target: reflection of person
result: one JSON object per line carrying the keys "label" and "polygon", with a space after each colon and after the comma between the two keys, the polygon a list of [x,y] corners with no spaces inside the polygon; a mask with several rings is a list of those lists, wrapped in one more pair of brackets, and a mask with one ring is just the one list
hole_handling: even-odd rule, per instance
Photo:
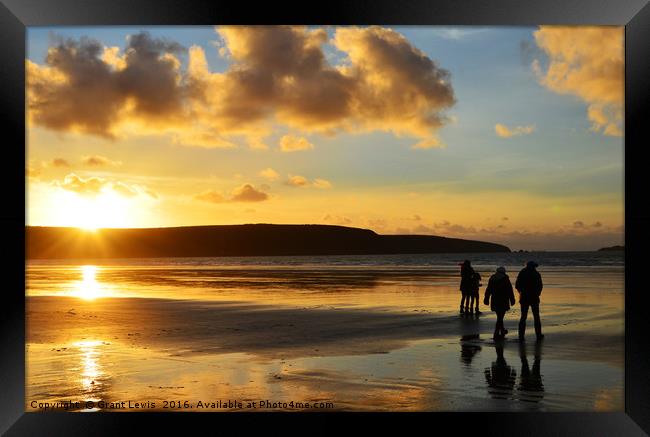
{"label": "reflection of person", "polygon": [[527,358],[526,346],[524,342],[519,342],[519,351],[521,362],[521,370],[520,381],[517,390],[522,393],[525,397],[520,397],[520,400],[528,402],[540,402],[543,398],[544,387],[542,382],[541,369],[541,342],[536,342],[533,366],[531,372]]}
{"label": "reflection of person", "polygon": [[512,285],[504,267],[498,267],[495,273],[490,278],[485,292],[484,305],[490,304],[491,310],[495,312],[497,317],[494,334],[495,339],[503,338],[508,332],[505,328],[503,320],[506,312],[510,309],[510,305],[514,305],[515,301]]}
{"label": "reflection of person", "polygon": [[460,308],[460,313],[470,313],[470,298],[472,294],[474,286],[473,285],[473,276],[475,272],[471,265],[471,263],[469,260],[465,260],[461,265],[461,275],[460,290],[462,295],[461,299]]}
{"label": "reflection of person", "polygon": [[497,343],[496,346],[497,359],[492,364],[490,368],[486,368],[484,372],[487,384],[488,384],[488,391],[491,396],[496,399],[507,399],[511,398],[516,378],[516,370],[512,367],[508,365],[503,355],[503,343]]}
{"label": "reflection of person", "polygon": [[539,265],[533,261],[529,261],[524,269],[520,271],[515,284],[515,288],[519,291],[520,295],[521,315],[519,326],[519,338],[522,342],[525,337],[526,323],[529,307],[533,310],[534,323],[537,340],[541,340],[544,337],[542,333],[540,316],[539,311],[540,297],[543,286],[541,276],[535,268]]}
{"label": "reflection of person", "polygon": [[471,343],[470,341],[479,339],[479,335],[469,335],[461,337],[461,360],[466,366],[470,366],[472,361],[474,357],[481,349],[481,345]]}

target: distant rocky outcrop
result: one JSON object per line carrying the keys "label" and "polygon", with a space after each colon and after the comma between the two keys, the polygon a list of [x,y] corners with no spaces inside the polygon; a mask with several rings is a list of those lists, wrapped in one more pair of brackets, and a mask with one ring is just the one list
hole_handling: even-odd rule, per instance
{"label": "distant rocky outcrop", "polygon": [[380,235],[370,230],[339,226],[315,225],[244,224],[240,225],[200,226],[160,228],[104,229],[93,231],[59,227],[26,227],[26,253],[28,259],[115,258],[160,257],[270,256],[392,254],[486,252],[511,252],[508,247],[493,243],[436,236],[416,235]]}
{"label": "distant rocky outcrop", "polygon": [[615,246],[606,247],[598,249],[598,251],[624,251],[625,249],[625,247],[621,245],[613,245]]}

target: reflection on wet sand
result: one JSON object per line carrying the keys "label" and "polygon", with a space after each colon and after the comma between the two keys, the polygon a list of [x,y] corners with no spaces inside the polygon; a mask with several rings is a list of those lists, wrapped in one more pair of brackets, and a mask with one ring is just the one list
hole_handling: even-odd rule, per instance
{"label": "reflection on wet sand", "polygon": [[[343,410],[484,410],[509,408],[533,410],[621,410],[622,404],[622,302],[620,290],[595,292],[587,296],[584,289],[553,288],[552,281],[545,293],[543,313],[547,337],[544,342],[545,375],[541,371],[542,345],[491,342],[488,338],[494,323],[494,313],[487,312],[479,317],[457,316],[457,277],[450,272],[343,269],[250,269],[150,268],[136,269],[86,265],[49,271],[42,267],[28,273],[27,321],[28,399],[118,401],[139,398],[160,403],[167,398],[211,399],[327,400]],[[519,310],[515,307],[506,319],[506,328],[515,328]],[[572,284],[570,275],[561,280],[549,275],[556,282]],[[602,276],[611,279],[611,271]]]}
{"label": "reflection on wet sand", "polygon": [[479,334],[469,334],[471,335],[466,335],[461,338],[461,362],[463,362],[465,366],[470,367],[474,357],[477,353],[481,351],[481,346],[470,341],[473,340],[479,340]]}
{"label": "reflection on wet sand", "polygon": [[531,371],[527,357],[527,342],[519,342],[519,351],[521,362],[521,370],[518,388],[519,400],[526,402],[541,402],[544,395],[544,386],[542,380],[541,370],[542,348],[542,342],[536,342],[534,348],[534,357],[533,366]]}
{"label": "reflection on wet sand", "polygon": [[[533,366],[531,371],[527,355],[528,349],[526,342],[518,342],[518,350],[521,363],[521,368],[518,379],[515,367],[508,364],[504,356],[504,348],[508,342],[500,340],[493,343],[496,354],[496,359],[484,372],[489,394],[495,399],[514,400],[533,403],[541,402],[544,396],[544,387],[541,374],[542,342],[536,342],[534,348],[534,357]],[[516,393],[513,388],[518,380]],[[472,346],[465,345],[464,350]]]}
{"label": "reflection on wet sand", "polygon": [[511,399],[516,376],[516,370],[512,367],[508,365],[504,357],[504,347],[502,341],[495,341],[496,361],[493,361],[491,367],[486,368],[484,372],[487,385],[488,385],[488,392],[493,399]]}

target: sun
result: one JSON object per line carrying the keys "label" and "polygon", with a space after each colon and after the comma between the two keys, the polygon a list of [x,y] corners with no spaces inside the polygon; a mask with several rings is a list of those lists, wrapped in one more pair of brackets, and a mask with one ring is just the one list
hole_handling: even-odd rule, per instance
{"label": "sun", "polygon": [[120,228],[133,226],[133,205],[129,200],[113,192],[103,192],[94,196],[86,196],[71,192],[59,191],[53,197],[49,209],[54,223],[59,226],[75,227],[91,231],[101,228]]}

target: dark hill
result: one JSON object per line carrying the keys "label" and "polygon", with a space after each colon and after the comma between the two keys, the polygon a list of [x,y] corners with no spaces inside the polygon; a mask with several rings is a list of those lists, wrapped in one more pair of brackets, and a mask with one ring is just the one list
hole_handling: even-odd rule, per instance
{"label": "dark hill", "polygon": [[26,247],[28,259],[172,257],[257,256],[303,255],[402,254],[415,253],[511,252],[506,246],[492,243],[435,236],[409,235],[379,235],[370,230],[340,226],[318,225],[295,225],[248,224],[244,225],[231,225],[161,228],[103,229],[93,232],[75,228],[45,227],[26,227]]}
{"label": "dark hill", "polygon": [[615,245],[615,246],[606,247],[598,249],[598,251],[623,251],[625,250],[624,246],[619,245]]}

